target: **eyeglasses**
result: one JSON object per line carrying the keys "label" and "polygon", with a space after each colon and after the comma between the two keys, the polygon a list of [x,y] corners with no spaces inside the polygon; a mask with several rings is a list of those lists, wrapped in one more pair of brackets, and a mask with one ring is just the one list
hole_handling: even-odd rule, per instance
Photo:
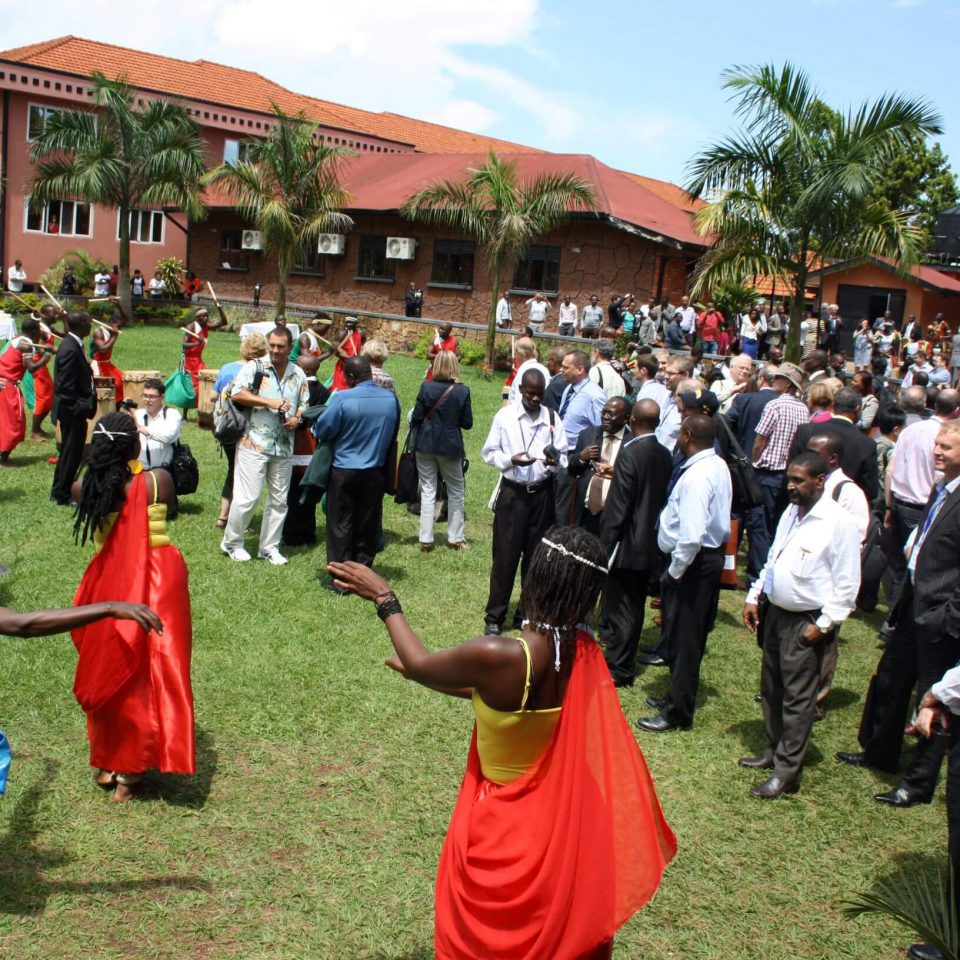
{"label": "eyeglasses", "polygon": [[149,402],[161,399],[161,395],[152,395],[142,394],[143,400]]}

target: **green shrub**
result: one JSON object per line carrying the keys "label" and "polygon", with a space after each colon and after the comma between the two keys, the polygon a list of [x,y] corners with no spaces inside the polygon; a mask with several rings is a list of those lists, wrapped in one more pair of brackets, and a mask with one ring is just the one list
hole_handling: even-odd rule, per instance
{"label": "green shrub", "polygon": [[180,297],[182,292],[182,282],[185,275],[185,264],[179,257],[169,257],[158,260],[155,265],[155,272],[159,272],[166,285],[166,296],[171,299],[176,299]]}
{"label": "green shrub", "polygon": [[434,334],[432,330],[428,329],[423,334],[419,341],[413,346],[413,355],[422,359],[426,359],[430,347],[434,338]]}
{"label": "green shrub", "polygon": [[[18,300],[10,296],[4,296],[0,301],[0,309],[9,314],[14,315],[25,315],[29,312],[26,306]],[[29,293],[24,293],[19,295],[32,309],[37,310],[48,302],[45,297]]]}
{"label": "green shrub", "polygon": [[485,351],[483,345],[469,341],[461,341],[460,345],[460,359],[461,365],[478,366],[484,361]]}
{"label": "green shrub", "polygon": [[78,294],[89,293],[93,291],[95,273],[104,271],[110,272],[111,266],[100,260],[94,258],[86,251],[81,249],[69,250],[57,261],[41,274],[40,283],[55,296],[60,290],[67,265],[73,268]]}

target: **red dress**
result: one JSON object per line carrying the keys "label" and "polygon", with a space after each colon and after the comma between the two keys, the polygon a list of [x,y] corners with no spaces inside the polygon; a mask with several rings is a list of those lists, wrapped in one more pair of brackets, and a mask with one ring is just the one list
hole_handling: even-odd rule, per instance
{"label": "red dress", "polygon": [[[190,374],[196,397],[200,397],[199,384],[199,373],[203,366],[203,353],[209,333],[208,327],[197,324],[193,324],[186,328],[189,332],[185,337],[185,343],[183,347],[184,369]],[[194,328],[199,326],[199,335]],[[198,335],[203,340],[195,340]]]}
{"label": "red dress", "polygon": [[[53,398],[53,380],[49,368],[49,363],[33,371],[34,389],[34,404],[33,413],[34,417],[41,417],[47,414],[52,410]],[[43,342],[48,346],[55,346],[55,341],[53,337],[48,335]],[[34,362],[42,359],[45,355],[40,353],[32,355]]]}
{"label": "red dress", "polygon": [[25,373],[25,354],[16,348],[16,343],[23,338],[15,337],[0,355],[0,452],[10,452],[24,439],[26,427],[26,409],[23,396],[19,385]]}
{"label": "red dress", "polygon": [[597,641],[582,631],[577,638],[576,658],[552,740],[540,758],[521,778],[500,787],[483,778],[474,732],[467,768],[440,858],[435,894],[435,955],[438,960],[566,960],[609,954],[609,942],[620,927],[654,895],[666,866],[676,852],[676,840],[664,818],[644,758],[626,721]]}
{"label": "red dress", "polygon": [[74,599],[75,605],[118,600],[147,604],[161,616],[164,633],[146,632],[134,621],[108,619],[71,631],[79,655],[73,691],[86,714],[91,766],[98,769],[138,774],[154,767],[163,772],[195,773],[193,701],[190,678],[192,635],[187,569],[179,550],[171,545],[151,547],[148,520],[148,474],[141,472],[134,477],[120,511],[101,548],[87,568]]}
{"label": "red dress", "polygon": [[116,336],[112,334],[106,349],[98,349],[93,352],[91,358],[94,364],[94,372],[95,376],[112,378],[114,382],[116,404],[122,403],[124,392],[123,377],[122,373],[112,362],[112,355],[116,340]]}
{"label": "red dress", "polygon": [[[451,336],[437,343],[433,344],[438,347],[438,351],[434,359],[434,361],[441,351],[447,350],[455,353],[457,348],[457,341],[455,336],[451,334]],[[426,373],[425,378],[426,381],[432,381],[433,377],[433,360]]]}
{"label": "red dress", "polygon": [[[333,378],[331,387],[331,391],[344,390],[348,389],[349,385],[343,370],[343,359],[338,357],[333,373]],[[349,356],[358,356],[362,345],[362,338],[359,331],[355,331],[346,338],[342,348],[347,352]]]}

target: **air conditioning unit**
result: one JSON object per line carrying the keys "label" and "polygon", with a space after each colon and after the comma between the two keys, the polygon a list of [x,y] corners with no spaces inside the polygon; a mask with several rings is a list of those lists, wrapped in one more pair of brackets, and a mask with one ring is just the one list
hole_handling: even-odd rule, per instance
{"label": "air conditioning unit", "polygon": [[416,247],[416,240],[413,238],[395,237],[388,237],[386,243],[386,259],[413,260]]}
{"label": "air conditioning unit", "polygon": [[346,236],[342,234],[331,234],[325,233],[319,235],[318,242],[317,253],[324,255],[343,255],[345,251]]}
{"label": "air conditioning unit", "polygon": [[244,230],[242,234],[242,239],[241,246],[243,250],[252,250],[259,251],[263,249],[262,231],[252,230]]}

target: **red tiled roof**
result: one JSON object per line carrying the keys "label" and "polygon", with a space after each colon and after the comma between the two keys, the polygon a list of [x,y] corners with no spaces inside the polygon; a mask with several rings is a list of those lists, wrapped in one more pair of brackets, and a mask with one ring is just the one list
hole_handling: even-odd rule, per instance
{"label": "red tiled roof", "polygon": [[[95,68],[111,78],[124,77],[130,84],[141,89],[269,114],[272,102],[288,113],[304,112],[311,120],[323,125],[379,137],[410,145],[420,152],[453,154],[498,152],[546,156],[546,152],[536,148],[387,112],[371,112],[295,93],[257,73],[204,60],[187,61],[71,36],[64,37],[0,52],[0,59],[85,77]],[[674,184],[626,172],[624,176],[680,211],[694,212],[703,205]]]}
{"label": "red tiled roof", "polygon": [[[654,239],[663,238],[703,248],[704,242],[694,229],[691,216],[636,182],[588,155],[532,153],[503,153],[502,158],[516,162],[521,180],[531,180],[541,174],[560,170],[583,177],[593,185],[598,212],[641,230]],[[344,183],[353,196],[350,207],[356,210],[396,211],[408,198],[429,181],[464,178],[468,169],[481,166],[487,156],[483,153],[445,154],[394,154],[361,155],[348,161],[344,168]]]}
{"label": "red tiled roof", "polygon": [[[931,266],[917,265],[908,271],[908,276],[923,286],[936,290],[943,293],[960,295],[960,277],[954,274],[944,273]],[[823,274],[837,272],[869,263],[891,272],[896,272],[896,266],[890,259],[879,257],[864,257],[833,264],[811,275],[810,282],[817,283]]]}

